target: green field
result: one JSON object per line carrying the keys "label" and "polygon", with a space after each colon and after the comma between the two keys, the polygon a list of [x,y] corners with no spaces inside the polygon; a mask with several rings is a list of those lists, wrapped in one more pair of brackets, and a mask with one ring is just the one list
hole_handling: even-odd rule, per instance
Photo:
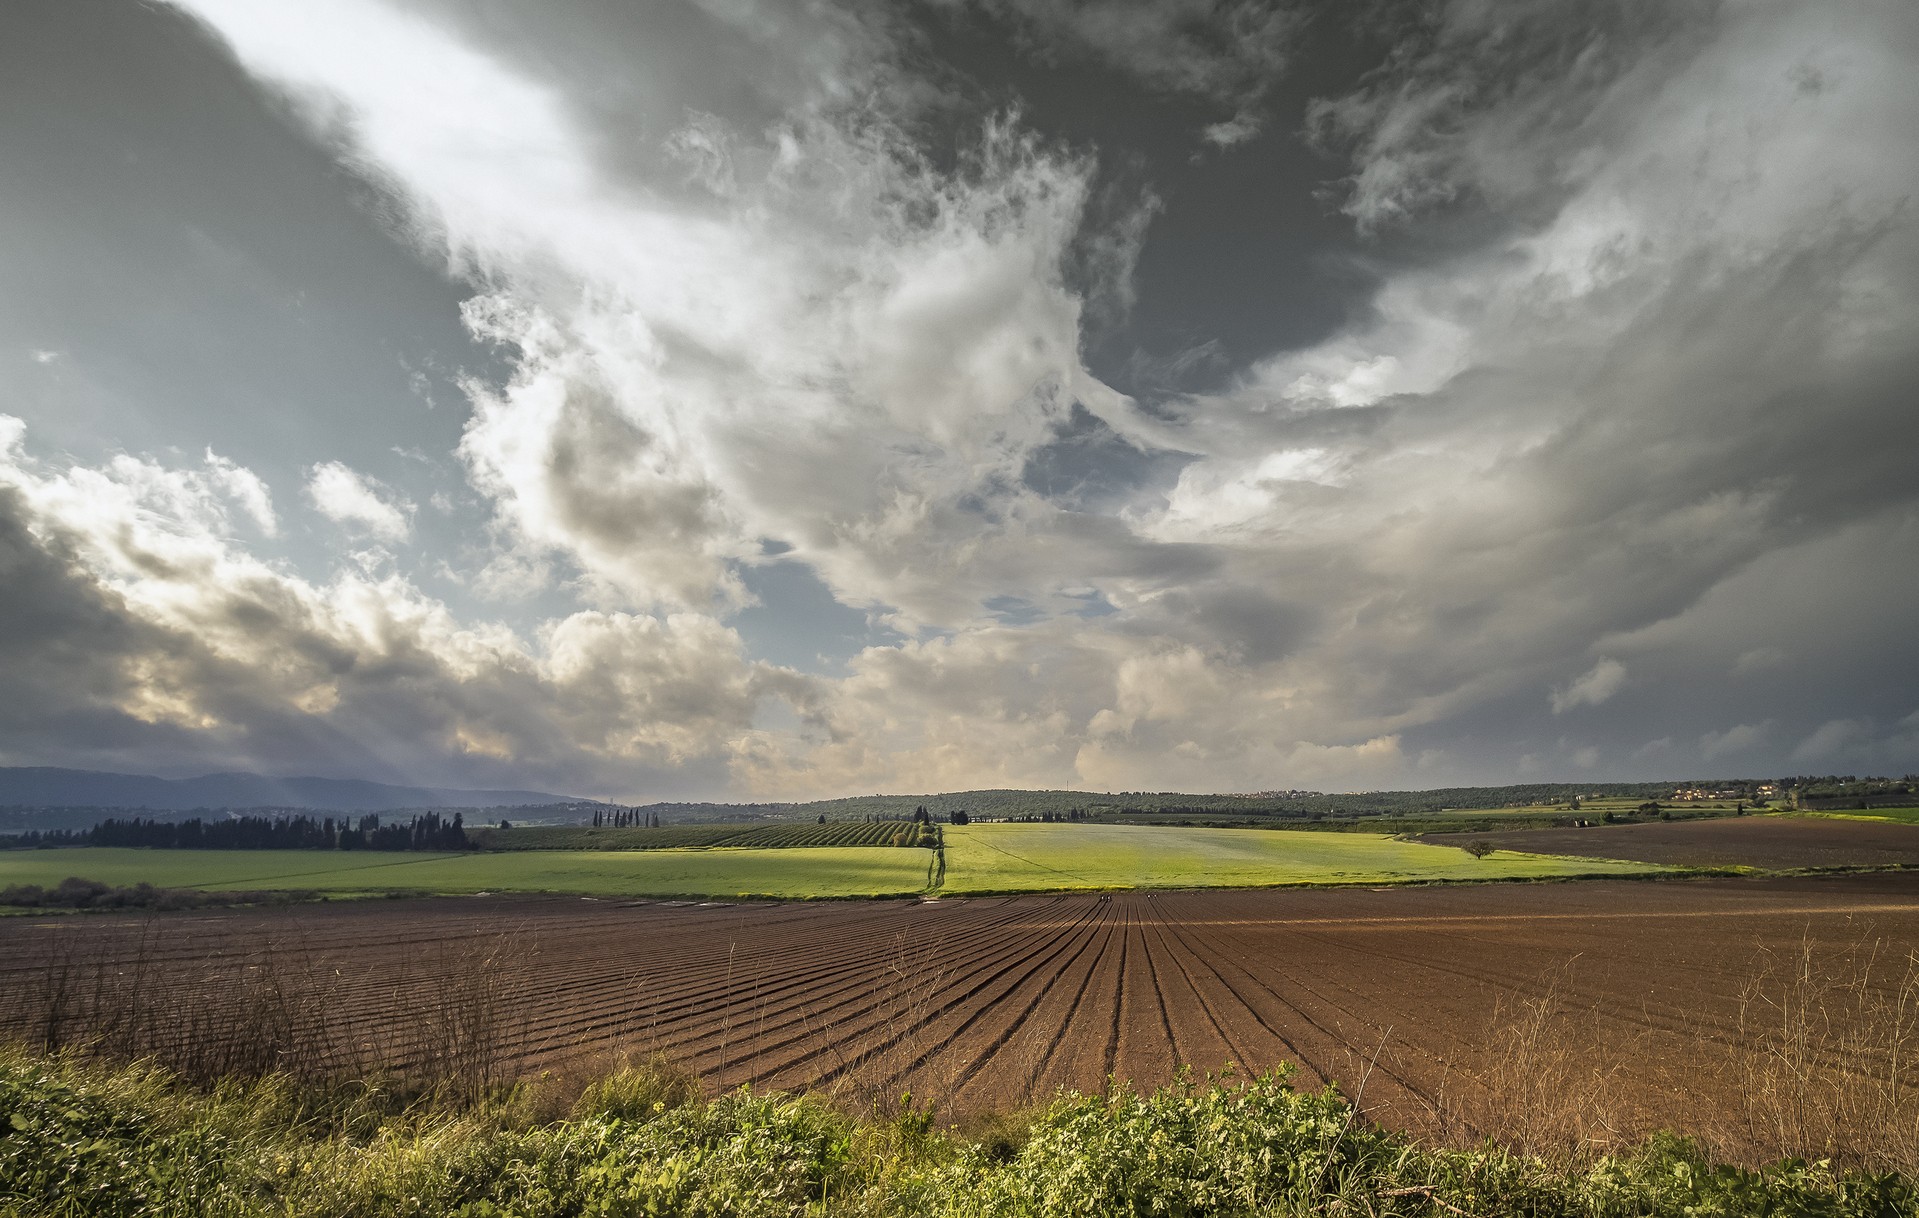
{"label": "green field", "polygon": [[146,881],[156,886],[216,890],[309,890],[342,895],[407,890],[454,894],[545,891],[603,895],[837,897],[920,892],[927,886],[934,852],[920,849],[808,848],[645,851],[535,851],[454,855],[399,852],[150,850],[84,847],[0,852],[0,888],[19,883],[49,887],[72,875],[122,887]]}
{"label": "green field", "polygon": [[[1541,818],[1574,818],[1600,819],[1609,811],[1617,816],[1637,815],[1639,806],[1646,801],[1633,798],[1610,797],[1582,800],[1580,808],[1573,809],[1566,803],[1450,809],[1425,815],[1440,819]],[[1732,815],[1740,801],[1728,800],[1675,801],[1663,799],[1650,802],[1658,802],[1662,811],[1669,812],[1676,818]],[[1743,801],[1749,813],[1755,810],[1754,801]]]}
{"label": "green field", "polygon": [[1279,830],[1096,825],[996,824],[945,827],[947,864],[944,892],[955,893],[1045,889],[1145,887],[1159,888],[1568,877],[1573,875],[1640,874],[1670,869],[1650,865],[1500,851],[1478,860],[1458,848],[1399,841],[1384,835],[1353,833],[1328,834]]}
{"label": "green field", "polygon": [[474,845],[483,850],[644,850],[700,848],[895,847],[918,838],[920,826],[902,821],[871,822],[861,821],[828,822],[799,821],[767,823],[670,825],[654,828],[632,827],[536,826],[505,829],[481,828],[468,834]]}
{"label": "green field", "polygon": [[1888,822],[1919,825],[1919,807],[1885,807],[1859,810],[1840,810],[1793,812],[1795,816]]}
{"label": "green field", "polygon": [[[888,895],[926,891],[936,879],[936,852],[924,849],[839,848],[611,850],[535,850],[454,854],[380,852],[154,850],[84,847],[0,852],[0,885],[54,885],[72,875],[121,887],[137,884],[218,891],[303,890],[345,895],[404,890],[454,894],[481,892],[564,892],[596,895],[829,897]],[[1456,848],[1401,841],[1378,834],[1140,826],[999,823],[946,827],[944,893],[1486,880],[1636,874],[1671,870],[1653,865],[1501,851],[1479,860]]]}

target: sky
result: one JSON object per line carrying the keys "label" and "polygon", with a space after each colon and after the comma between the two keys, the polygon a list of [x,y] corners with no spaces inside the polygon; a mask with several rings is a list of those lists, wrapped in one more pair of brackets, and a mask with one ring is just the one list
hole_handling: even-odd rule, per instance
{"label": "sky", "polygon": [[228,768],[638,799],[774,800],[997,787],[1210,792],[1919,771],[1919,7],[1906,0],[1375,0],[1294,4],[1176,0],[12,0],[0,58],[0,762],[184,775]]}

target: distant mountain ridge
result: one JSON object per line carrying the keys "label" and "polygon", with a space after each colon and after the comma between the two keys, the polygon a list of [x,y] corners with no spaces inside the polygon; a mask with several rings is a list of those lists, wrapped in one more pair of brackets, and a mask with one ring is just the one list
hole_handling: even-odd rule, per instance
{"label": "distant mountain ridge", "polygon": [[184,779],[49,767],[0,767],[0,807],[75,807],[182,811],[200,808],[290,808],[355,812],[375,812],[411,808],[471,808],[516,807],[592,802],[573,797],[526,790],[482,790],[392,785],[365,780],[310,777],[273,777],[247,773],[219,773]]}
{"label": "distant mountain ridge", "polygon": [[1225,819],[1408,814],[1462,808],[1562,802],[1576,796],[1606,796],[1651,799],[1671,797],[1673,782],[1589,783],[1531,783],[1492,787],[1460,787],[1423,790],[1332,793],[1298,790],[1229,794],[1136,791],[1111,793],[1068,790],[985,789],[938,793],[858,796],[804,802],[743,804],[662,802],[641,806],[640,812],[654,812],[674,822],[826,817],[830,820],[906,817],[922,806],[939,818],[958,810],[989,817],[1053,814],[1218,816]]}

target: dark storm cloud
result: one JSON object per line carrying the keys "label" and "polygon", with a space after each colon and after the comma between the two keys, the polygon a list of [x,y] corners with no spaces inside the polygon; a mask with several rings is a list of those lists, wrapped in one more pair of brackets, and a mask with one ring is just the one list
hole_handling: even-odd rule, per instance
{"label": "dark storm cloud", "polygon": [[[1364,311],[1379,274],[1374,257],[1324,195],[1347,164],[1311,138],[1308,121],[1315,99],[1349,91],[1393,44],[1390,35],[1334,11],[1206,4],[1029,5],[1009,3],[929,5],[924,57],[997,105],[1017,107],[1022,119],[1047,136],[1097,152],[1099,181],[1087,227],[1089,238],[1124,228],[1148,206],[1150,222],[1137,234],[1122,309],[1105,307],[1110,291],[1094,291],[1084,340],[1089,368],[1120,389],[1147,395],[1217,388],[1251,361],[1272,351],[1316,342]],[[1176,33],[1210,19],[1213,35],[1257,18],[1262,34],[1209,51]],[[1132,32],[1131,50],[1084,34],[1080,23]],[[1214,127],[1234,128],[1227,145],[1207,137]],[[1169,75],[1154,66],[1169,59],[1187,66]],[[1009,37],[1023,53],[1007,54]]]}
{"label": "dark storm cloud", "polygon": [[460,434],[457,410],[428,411],[408,365],[453,409],[459,402],[450,377],[485,357],[458,326],[459,289],[412,259],[381,225],[374,191],[288,128],[283,108],[252,90],[221,47],[192,23],[163,8],[88,0],[26,1],[10,8],[0,67],[0,154],[11,168],[0,187],[8,219],[0,249],[10,290],[0,298],[0,334],[15,343],[56,353],[46,371],[83,378],[94,393],[77,401],[61,388],[47,388],[44,438],[85,453],[115,446],[220,445],[255,460],[332,437],[341,455],[358,461],[385,456],[391,444],[445,447]]}
{"label": "dark storm cloud", "polygon": [[1516,220],[1544,221],[1580,176],[1579,158],[1606,124],[1608,97],[1629,80],[1657,88],[1723,29],[1719,0],[1609,0],[1577,6],[1552,0],[1524,0],[1508,4],[1379,4],[1364,18],[1375,37],[1391,46],[1382,63],[1352,90],[1315,99],[1306,117],[1316,140],[1353,148],[1355,165],[1342,193],[1331,192],[1365,232],[1442,211],[1469,228]]}
{"label": "dark storm cloud", "polygon": [[125,669],[126,658],[167,644],[151,629],[129,620],[57,540],[36,538],[26,530],[21,495],[10,489],[0,490],[0,707],[9,759],[32,759],[62,748],[76,737],[92,747],[110,746],[132,726],[115,708],[133,681]]}
{"label": "dark storm cloud", "polygon": [[[342,462],[396,486],[418,503],[462,496],[454,446],[465,418],[461,376],[499,377],[503,369],[460,325],[461,287],[416,257],[378,185],[356,178],[290,124],[286,105],[254,88],[217,38],[168,7],[95,0],[26,0],[9,8],[0,49],[0,212],[0,281],[0,361],[8,385],[0,409],[30,422],[29,445],[93,462],[123,451],[199,453],[210,446],[271,481],[289,515],[270,549],[311,567],[332,560],[352,538],[298,511],[300,486],[318,462]],[[416,520],[416,541],[443,553],[483,540],[472,524],[431,508]],[[463,596],[458,584],[434,579],[442,595]]]}
{"label": "dark storm cloud", "polygon": [[[1259,116],[1252,112],[1283,74],[1301,19],[1287,6],[1248,0],[1108,0],[1104,3],[1084,4],[1061,0],[932,0],[933,6],[984,12],[1011,27],[1025,53],[1045,64],[1088,58],[1128,75],[1154,91],[1187,94],[1234,109],[1220,122],[1223,127],[1235,118],[1256,130]],[[1213,136],[1218,143],[1234,143],[1253,134],[1221,131]]]}
{"label": "dark storm cloud", "polygon": [[[1919,16],[1902,3],[1384,5],[1291,9],[1233,4],[573,5],[181,0],[197,22],[106,5],[34,10],[97,83],[84,98],[45,72],[24,87],[61,102],[0,134],[50,174],[10,195],[61,254],[5,254],[49,284],[59,263],[97,268],[56,289],[53,330],[12,335],[22,378],[4,434],[16,703],[49,711],[0,741],[16,760],[178,753],[272,768],[347,768],[418,781],[604,791],[778,794],[995,785],[1242,789],[1819,768],[1910,769],[1919,743],[1919,647],[1893,610],[1913,592],[1919,252],[1911,159],[1888,156],[1919,122]],[[171,84],[149,123],[103,80],[102,63],[136,63]],[[78,185],[161,184],[146,212],[97,191],[62,217]],[[394,405],[406,368],[424,369],[435,408]],[[143,176],[90,149],[151,150],[166,168]],[[89,227],[111,248],[91,265],[75,252]],[[182,285],[177,316],[148,307],[169,282]],[[102,640],[83,654],[66,619]]]}

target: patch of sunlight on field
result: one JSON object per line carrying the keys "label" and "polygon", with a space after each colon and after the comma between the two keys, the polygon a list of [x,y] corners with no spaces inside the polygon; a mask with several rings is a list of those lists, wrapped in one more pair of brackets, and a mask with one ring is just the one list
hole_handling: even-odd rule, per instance
{"label": "patch of sunlight on field", "polygon": [[1659,865],[1500,851],[1478,860],[1459,848],[1398,841],[1386,835],[1314,831],[1057,824],[994,824],[945,827],[947,863],[945,893],[1088,888],[1249,886],[1325,883],[1368,883],[1647,874],[1673,870]]}
{"label": "patch of sunlight on field", "polygon": [[1838,809],[1787,813],[1791,815],[1809,818],[1824,818],[1886,822],[1919,825],[1919,807],[1884,807],[1880,808],[1843,810]]}
{"label": "patch of sunlight on field", "polygon": [[311,890],[340,894],[410,890],[447,893],[548,891],[600,895],[826,897],[915,893],[927,888],[933,851],[916,848],[809,848],[615,852],[607,851],[549,851],[488,854],[443,854],[400,852],[151,850],[86,847],[0,852],[0,887],[18,883],[51,886],[72,875],[119,886],[148,882],[156,886],[221,890]]}

